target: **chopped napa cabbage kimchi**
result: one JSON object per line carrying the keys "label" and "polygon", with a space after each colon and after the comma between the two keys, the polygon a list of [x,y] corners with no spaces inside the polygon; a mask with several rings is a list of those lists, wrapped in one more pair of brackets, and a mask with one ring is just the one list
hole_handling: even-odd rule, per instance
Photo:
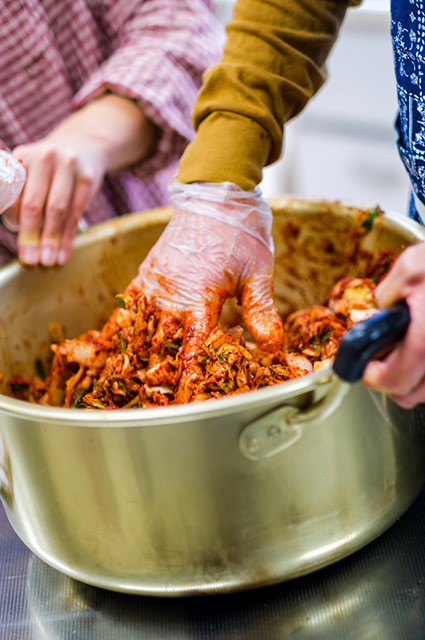
{"label": "chopped napa cabbage kimchi", "polygon": [[159,323],[161,313],[143,293],[130,288],[118,297],[118,304],[101,330],[90,330],[72,339],[65,339],[62,328],[52,323],[49,327],[53,357],[47,376],[38,368],[34,377],[14,375],[8,379],[9,393],[14,397],[45,405],[91,409],[110,409],[158,407],[181,402],[196,402],[238,394],[291,380],[331,365],[343,335],[351,325],[378,311],[374,293],[376,285],[392,263],[388,256],[376,266],[377,277],[347,277],[338,281],[330,290],[324,304],[296,311],[283,319],[285,339],[281,349],[274,353],[263,352],[250,340],[242,326],[219,326],[212,331],[198,354],[199,376],[190,382],[190,392],[182,393],[181,386],[187,383],[183,374],[183,324],[173,317]]}

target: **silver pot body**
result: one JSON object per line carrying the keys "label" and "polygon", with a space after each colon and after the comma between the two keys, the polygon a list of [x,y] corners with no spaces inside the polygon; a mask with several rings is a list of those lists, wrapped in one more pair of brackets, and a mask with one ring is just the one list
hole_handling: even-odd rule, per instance
{"label": "silver pot body", "polygon": [[[381,534],[408,508],[425,484],[425,432],[422,405],[408,412],[360,383],[353,385],[340,406],[325,418],[311,410],[327,397],[333,384],[332,376],[320,373],[254,392],[198,404],[145,410],[89,411],[38,406],[0,395],[0,494],[10,522],[25,544],[40,558],[63,573],[86,583],[122,592],[166,596],[219,593],[262,586],[304,575],[349,555]],[[70,337],[104,322],[114,306],[115,294],[122,291],[170,218],[170,211],[164,209],[129,216],[99,225],[79,238],[71,261],[62,268],[25,270],[16,263],[1,269],[0,369],[6,378],[11,372],[32,373],[34,360],[48,350],[47,326],[50,321],[63,322]],[[334,203],[281,199],[271,202],[275,215],[274,233],[276,248],[276,302],[282,311],[319,303],[335,278],[360,268],[343,259],[349,255],[347,244],[355,207]],[[425,238],[425,232],[419,225],[398,214],[389,214],[364,241],[371,251],[388,245],[398,249]],[[269,443],[267,456],[248,455],[256,450],[255,429],[265,429]],[[287,225],[300,224],[301,234],[288,250]],[[323,236],[336,245],[332,261],[323,251]],[[301,417],[287,422],[286,415]],[[281,435],[275,448],[276,429]]]}

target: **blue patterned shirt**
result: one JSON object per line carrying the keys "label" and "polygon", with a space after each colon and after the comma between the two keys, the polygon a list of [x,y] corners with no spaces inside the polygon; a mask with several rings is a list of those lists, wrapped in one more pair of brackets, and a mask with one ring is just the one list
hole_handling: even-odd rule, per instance
{"label": "blue patterned shirt", "polygon": [[413,197],[411,201],[410,216],[423,223],[418,213],[418,208],[424,217],[425,209],[425,51],[425,0],[391,0],[391,31],[393,46],[399,108],[396,126],[399,134],[398,145],[400,155],[410,177]]}

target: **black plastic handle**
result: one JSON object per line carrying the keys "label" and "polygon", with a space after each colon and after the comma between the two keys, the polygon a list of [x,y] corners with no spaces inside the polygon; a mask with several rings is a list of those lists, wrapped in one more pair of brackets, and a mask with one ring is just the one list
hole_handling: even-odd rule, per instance
{"label": "black plastic handle", "polygon": [[361,379],[368,363],[374,359],[378,359],[390,351],[404,336],[410,323],[410,314],[408,304],[403,301],[383,310],[366,320],[354,324],[346,333],[341,341],[334,361],[333,368],[336,374],[345,381],[352,383]]}

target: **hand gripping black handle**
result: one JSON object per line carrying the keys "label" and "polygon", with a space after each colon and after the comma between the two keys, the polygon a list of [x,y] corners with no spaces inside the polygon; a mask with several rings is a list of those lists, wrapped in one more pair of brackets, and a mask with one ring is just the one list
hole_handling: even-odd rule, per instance
{"label": "hand gripping black handle", "polygon": [[378,359],[390,351],[404,336],[410,323],[410,315],[409,308],[406,302],[403,301],[379,312],[370,318],[355,324],[347,331],[341,341],[334,361],[333,368],[336,374],[346,382],[352,383],[361,379],[368,363],[374,359]]}

